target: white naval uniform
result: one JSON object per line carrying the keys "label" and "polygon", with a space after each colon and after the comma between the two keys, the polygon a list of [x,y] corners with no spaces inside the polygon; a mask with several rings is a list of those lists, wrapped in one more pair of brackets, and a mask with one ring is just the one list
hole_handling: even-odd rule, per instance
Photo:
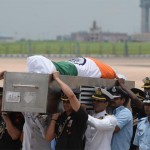
{"label": "white naval uniform", "polygon": [[38,114],[32,113],[24,113],[25,121],[25,123],[23,129],[24,134],[23,141],[23,146],[22,150],[50,150],[50,143],[46,141],[44,137],[45,135],[45,131],[46,125],[38,118]]}
{"label": "white naval uniform", "polygon": [[[88,118],[88,126],[86,131],[85,134],[86,137],[85,150],[111,150],[111,141],[114,130],[117,124],[117,121],[115,117],[111,115],[106,115],[106,111],[105,111],[95,114],[92,116],[89,115]],[[102,117],[104,118],[102,119],[98,119]]]}

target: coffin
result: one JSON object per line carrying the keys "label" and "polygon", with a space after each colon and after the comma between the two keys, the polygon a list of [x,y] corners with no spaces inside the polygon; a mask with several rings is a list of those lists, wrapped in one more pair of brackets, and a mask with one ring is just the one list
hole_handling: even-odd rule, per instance
{"label": "coffin", "polygon": [[[28,112],[33,112],[44,113],[53,112],[57,109],[53,107],[57,107],[60,100],[60,93],[61,89],[58,86],[56,82],[52,79],[52,75],[46,74],[29,73],[11,72],[6,72],[5,74],[3,87],[4,87],[3,93],[2,106],[2,111],[7,111]],[[115,79],[104,79],[100,78],[82,77],[77,76],[61,75],[60,78],[72,88],[79,88],[80,92],[80,94],[79,99],[82,104],[86,104],[87,105],[87,109],[92,109],[91,100],[91,96],[94,92],[94,87],[104,87],[102,86],[110,87],[114,85],[115,85],[116,81]],[[125,84],[126,84],[128,88],[132,88],[136,85],[134,81],[126,81]],[[52,103],[55,102],[56,104]]]}

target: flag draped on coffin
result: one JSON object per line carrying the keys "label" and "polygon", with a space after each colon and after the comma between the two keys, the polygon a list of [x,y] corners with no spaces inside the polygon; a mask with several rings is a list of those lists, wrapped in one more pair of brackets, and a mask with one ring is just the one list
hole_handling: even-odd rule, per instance
{"label": "flag draped on coffin", "polygon": [[117,77],[125,78],[125,76],[121,74],[114,69],[110,66],[97,59],[86,57],[82,57],[74,58],[70,60],[64,61],[55,62],[43,56],[39,55],[34,55],[36,56],[31,56],[27,58],[27,64],[28,72],[41,73],[46,73],[51,74],[56,71],[59,71],[61,75],[67,75],[78,76],[87,77],[100,78],[113,79]]}

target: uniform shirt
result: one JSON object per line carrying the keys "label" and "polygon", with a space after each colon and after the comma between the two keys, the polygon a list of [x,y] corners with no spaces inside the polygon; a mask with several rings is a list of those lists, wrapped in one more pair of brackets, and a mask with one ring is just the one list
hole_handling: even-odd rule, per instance
{"label": "uniform shirt", "polygon": [[138,123],[136,132],[133,144],[137,146],[139,146],[139,150],[150,150],[150,124],[147,117],[144,118],[143,117],[139,123]]}
{"label": "uniform shirt", "polygon": [[72,112],[68,117],[65,112],[60,115],[56,124],[56,132],[55,130],[56,136],[56,150],[79,150],[83,149],[83,136],[85,132],[86,128],[87,125],[86,125],[88,117],[87,113],[80,107],[80,109],[76,112]]}
{"label": "uniform shirt", "polygon": [[[88,126],[85,134],[86,136],[85,150],[111,150],[111,143],[112,135],[116,126],[117,122],[116,118],[115,117],[111,115],[106,115],[105,117],[106,112],[104,111],[93,115],[93,117],[89,115],[88,118]],[[102,119],[98,119],[102,117],[104,118]]]}
{"label": "uniform shirt", "polygon": [[136,149],[136,147],[133,143],[134,138],[135,136],[135,134],[137,127],[138,122],[142,119],[141,118],[147,117],[146,116],[144,109],[144,104],[142,110],[141,109],[137,109],[134,115],[133,110],[132,108],[132,114],[134,119],[133,120],[133,136],[132,136],[130,149],[134,149],[132,150]]}
{"label": "uniform shirt", "polygon": [[[1,115],[0,118],[0,150],[19,150],[22,146],[21,142],[18,138],[18,140],[13,140],[7,131],[6,124],[3,118],[2,117]],[[19,130],[22,131],[23,129],[24,119],[22,114],[17,112],[13,113],[15,112],[13,112],[9,114],[9,117],[14,127],[15,127]]]}
{"label": "uniform shirt", "polygon": [[49,141],[48,143],[45,139],[45,130],[47,126],[46,119],[45,121],[45,116],[43,115],[44,116],[34,113],[27,113],[27,111],[24,115],[25,119],[25,123],[23,129],[24,133],[23,146],[23,150],[50,150]]}
{"label": "uniform shirt", "polygon": [[114,134],[112,140],[112,150],[129,150],[132,136],[133,132],[133,119],[131,111],[127,108],[123,107],[125,106],[121,106],[117,108],[116,108],[113,113],[117,119],[117,126],[119,126],[120,130],[119,132],[115,133]]}

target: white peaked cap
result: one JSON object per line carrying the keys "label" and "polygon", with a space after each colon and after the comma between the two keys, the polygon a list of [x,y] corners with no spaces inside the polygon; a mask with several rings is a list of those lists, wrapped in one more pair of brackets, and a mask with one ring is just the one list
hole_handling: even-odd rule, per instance
{"label": "white peaked cap", "polygon": [[113,95],[110,93],[105,89],[101,88],[101,92],[111,99],[114,99]]}
{"label": "white peaked cap", "polygon": [[150,103],[150,99],[146,99],[142,102],[145,103]]}
{"label": "white peaked cap", "polygon": [[51,74],[56,71],[56,69],[54,65],[51,60],[50,60],[43,56],[39,55],[34,55],[36,56],[31,56],[27,58],[27,66],[28,72],[35,73]]}

